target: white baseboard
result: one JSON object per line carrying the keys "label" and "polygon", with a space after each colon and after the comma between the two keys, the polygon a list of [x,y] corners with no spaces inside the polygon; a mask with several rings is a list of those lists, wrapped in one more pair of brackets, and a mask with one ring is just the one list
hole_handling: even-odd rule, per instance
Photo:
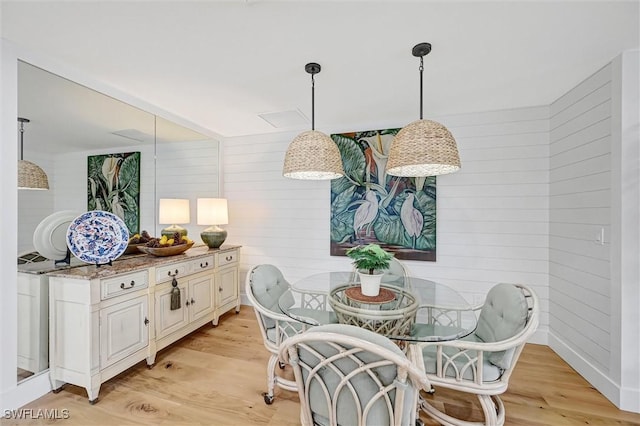
{"label": "white baseboard", "polygon": [[2,415],[5,415],[5,410],[15,410],[37,399],[51,391],[51,383],[49,379],[49,372],[47,368],[45,372],[22,381],[19,385],[7,391],[0,396],[0,400],[2,403]]}
{"label": "white baseboard", "polygon": [[538,327],[538,328],[534,333],[527,341],[527,343],[530,343],[543,345],[548,346],[548,328],[546,327]]}
{"label": "white baseboard", "polygon": [[555,335],[551,332],[548,332],[548,346],[553,350],[566,362],[573,368],[595,388],[608,399],[617,407],[622,410],[638,413],[640,413],[640,389],[621,388],[619,384],[614,382],[605,374],[576,352]]}

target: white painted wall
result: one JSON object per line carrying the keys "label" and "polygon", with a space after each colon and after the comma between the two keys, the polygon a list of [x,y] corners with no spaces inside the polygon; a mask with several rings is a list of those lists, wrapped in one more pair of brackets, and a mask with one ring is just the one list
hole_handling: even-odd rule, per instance
{"label": "white painted wall", "polygon": [[[412,275],[438,281],[456,288],[471,302],[480,302],[490,287],[499,282],[522,282],[532,286],[541,299],[541,323],[536,341],[544,343],[548,321],[548,107],[537,107],[513,110],[451,116],[437,118],[450,129],[457,140],[463,167],[458,173],[437,177],[437,262],[404,261]],[[272,263],[280,267],[291,282],[313,273],[352,268],[347,257],[333,257],[329,255],[329,182],[287,180],[281,175],[284,154],[295,133],[234,138],[225,140],[224,163],[224,194],[229,199],[230,218],[228,241],[243,245],[242,279],[251,266],[260,263]],[[346,129],[356,131],[369,129]]]}
{"label": "white painted wall", "polygon": [[640,317],[637,309],[640,304],[639,277],[639,202],[640,198],[638,132],[638,52],[617,58],[551,104],[550,157],[550,223],[549,250],[550,346],[607,397],[622,409],[640,412]]}
{"label": "white painted wall", "polygon": [[[550,327],[557,336],[595,367],[605,374],[609,373],[611,317],[610,280],[611,203],[611,66],[607,65],[551,105],[550,158],[550,292],[551,302]],[[603,233],[604,243],[596,241]]]}

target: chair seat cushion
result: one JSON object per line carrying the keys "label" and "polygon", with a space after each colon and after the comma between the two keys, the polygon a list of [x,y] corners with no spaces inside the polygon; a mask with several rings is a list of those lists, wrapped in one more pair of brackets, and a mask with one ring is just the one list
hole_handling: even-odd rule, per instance
{"label": "chair seat cushion", "polygon": [[442,340],[452,340],[456,338],[462,334],[469,333],[465,329],[458,327],[450,326],[446,326],[435,324],[416,323],[412,325],[411,331],[410,335],[415,337],[424,336],[442,336]]}
{"label": "chair seat cushion", "polygon": [[290,308],[289,311],[289,315],[293,317],[300,317],[302,322],[303,321],[308,324],[315,325],[319,325],[334,324],[338,323],[337,315],[333,312],[318,309],[298,308]]}
{"label": "chair seat cushion", "polygon": [[[293,322],[286,324],[286,327],[282,325],[282,321],[280,329],[285,336],[283,337],[291,337],[303,331],[303,327],[301,323],[297,323]],[[267,339],[271,342],[276,344],[276,328],[274,325],[273,327],[266,329]]]}
{"label": "chair seat cushion", "polygon": [[[279,298],[288,290],[290,286],[279,269],[272,265],[264,264],[253,269],[251,279],[251,286],[253,295],[261,306],[270,311],[278,314],[281,312],[278,303]],[[271,328],[275,326],[274,319],[265,316],[263,319],[266,328]]]}
{"label": "chair seat cushion", "polygon": [[[528,304],[522,291],[516,286],[512,284],[501,283],[492,287],[482,308],[475,333],[476,338],[483,342],[498,342],[511,338],[524,329],[528,316]],[[505,369],[510,366],[514,350],[491,352],[487,357],[490,362],[498,367]]]}
{"label": "chair seat cushion", "polygon": [[[466,380],[475,380],[475,369],[468,367],[469,359],[477,357],[477,351],[467,351],[465,355],[459,356],[453,361],[453,365],[449,365],[444,372],[444,376],[453,379],[460,375],[460,371],[462,371],[461,377]],[[423,358],[426,374],[436,374],[437,370],[437,346],[428,345],[423,350]],[[482,376],[483,382],[490,382],[499,380],[502,374],[503,370],[489,361],[486,356],[483,359]],[[460,352],[457,348],[444,347],[443,353],[450,357]],[[471,341],[478,341],[473,334],[460,340]],[[447,357],[443,356],[443,363],[447,361]]]}

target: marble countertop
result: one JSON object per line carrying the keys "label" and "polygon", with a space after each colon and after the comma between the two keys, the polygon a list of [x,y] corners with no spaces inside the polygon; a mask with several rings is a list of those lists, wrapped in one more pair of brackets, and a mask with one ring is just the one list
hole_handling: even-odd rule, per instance
{"label": "marble countertop", "polygon": [[[180,254],[171,256],[161,257],[145,254],[126,255],[114,260],[111,266],[107,264],[98,266],[88,264],[81,262],[75,258],[71,260],[71,265],[54,266],[53,261],[41,262],[31,264],[18,265],[18,271],[22,272],[38,274],[47,274],[48,276],[89,279],[99,278],[103,278],[145,268],[159,266],[228,251],[241,247],[232,245],[222,246],[218,249],[211,249],[205,245],[197,245]],[[40,263],[46,265],[37,266]]]}

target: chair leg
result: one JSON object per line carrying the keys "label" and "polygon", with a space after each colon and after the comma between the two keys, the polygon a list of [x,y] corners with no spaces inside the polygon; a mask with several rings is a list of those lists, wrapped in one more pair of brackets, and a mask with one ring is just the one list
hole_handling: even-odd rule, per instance
{"label": "chair leg", "polygon": [[505,417],[505,413],[504,406],[502,401],[498,395],[493,396],[487,395],[477,395],[484,414],[485,420],[485,424],[488,426],[500,426],[504,425]]}
{"label": "chair leg", "polygon": [[267,405],[272,405],[274,398],[274,391],[277,379],[275,373],[275,369],[278,362],[278,356],[272,353],[268,361],[267,370],[267,392],[263,394],[264,400]]}
{"label": "chair leg", "polygon": [[484,415],[484,422],[471,422],[455,418],[444,413],[434,407],[427,401],[422,399],[420,407],[426,414],[443,425],[452,426],[503,426],[505,421],[505,412],[503,403],[497,395],[493,396],[485,395],[477,395]]}
{"label": "chair leg", "polygon": [[282,364],[276,354],[272,354],[267,365],[267,386],[268,390],[262,394],[266,404],[271,405],[274,400],[274,391],[276,385],[281,388],[290,391],[297,392],[297,384],[295,381],[284,379],[276,374],[276,365],[280,368],[284,368],[286,364]]}

